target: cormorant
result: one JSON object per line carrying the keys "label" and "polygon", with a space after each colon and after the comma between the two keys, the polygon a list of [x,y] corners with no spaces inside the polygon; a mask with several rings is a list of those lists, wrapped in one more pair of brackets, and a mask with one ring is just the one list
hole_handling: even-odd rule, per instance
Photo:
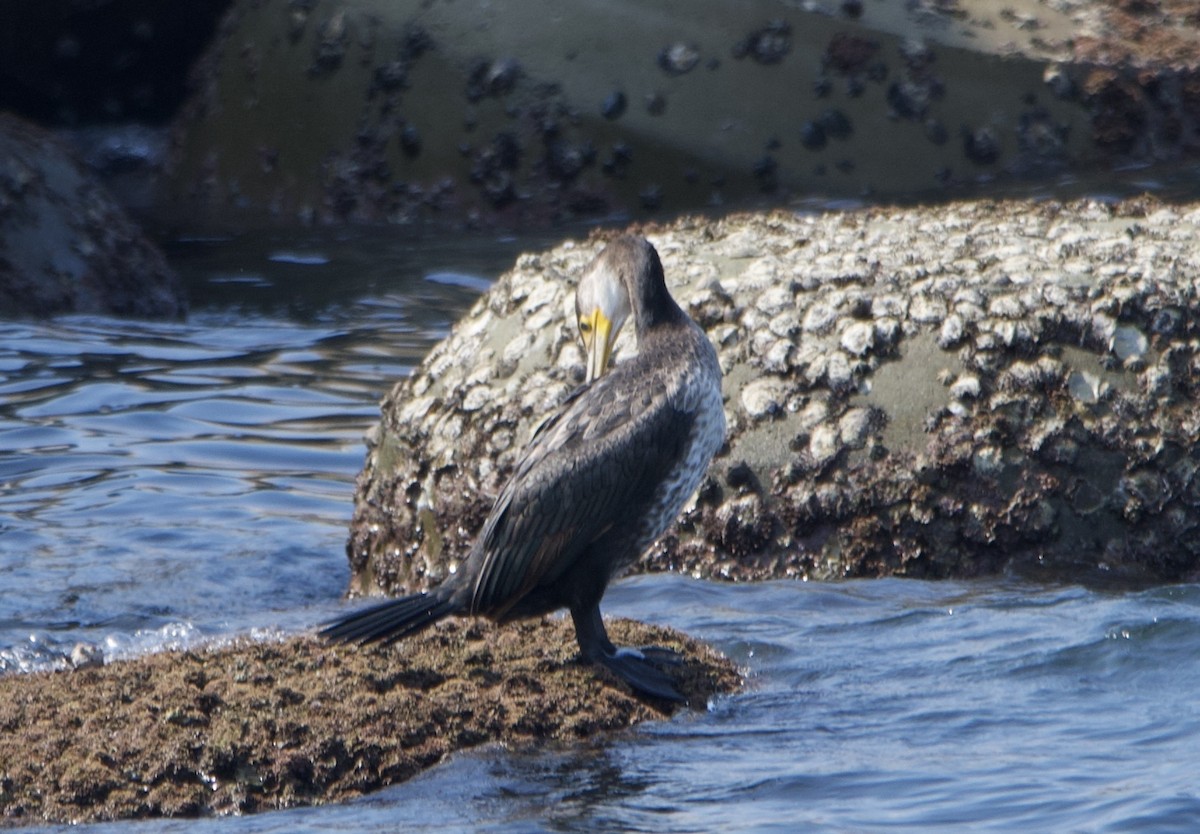
{"label": "cormorant", "polygon": [[[539,615],[565,607],[570,610],[583,657],[612,671],[636,690],[662,699],[683,700],[661,665],[679,660],[668,649],[618,649],[609,639],[598,606],[611,578],[634,562],[669,526],[700,482],[712,457],[724,442],[725,426],[717,356],[706,336],[669,294],[657,250],[642,237],[624,236],[611,241],[583,272],[576,294],[577,320],[587,353],[587,381],[540,425],[495,503],[462,568],[430,591],[384,602],[327,625],[320,634],[334,640],[389,643],[416,632],[448,615],[482,615],[499,622]],[[618,332],[628,317],[634,321],[639,351],[604,374]]]}

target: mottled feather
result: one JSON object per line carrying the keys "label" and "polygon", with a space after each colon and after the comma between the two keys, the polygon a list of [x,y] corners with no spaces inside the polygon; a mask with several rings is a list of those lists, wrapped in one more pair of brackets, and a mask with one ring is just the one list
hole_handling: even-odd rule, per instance
{"label": "mottled feather", "polygon": [[[516,472],[504,488],[478,543],[482,563],[472,597],[472,612],[501,617],[505,609],[537,586],[550,583],[569,570],[585,550],[618,525],[641,526],[640,507],[649,506],[664,476],[682,456],[682,448],[689,441],[695,414],[675,407],[682,398],[665,374],[648,377],[628,362],[576,393],[535,434]],[[621,559],[626,564],[637,557],[639,549]],[[628,547],[650,544],[631,540]]]}

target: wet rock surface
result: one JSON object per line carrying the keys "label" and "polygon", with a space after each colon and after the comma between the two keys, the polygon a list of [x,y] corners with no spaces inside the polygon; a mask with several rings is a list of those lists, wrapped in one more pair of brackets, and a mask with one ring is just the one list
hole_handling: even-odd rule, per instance
{"label": "wet rock surface", "polygon": [[[1200,266],[1200,206],[1139,202],[977,202],[930,209],[878,209],[815,215],[749,214],[642,229],[659,249],[672,291],[719,347],[730,439],[680,520],[644,559],[641,567],[736,579],[902,575],[928,577],[971,576],[1009,570],[1075,581],[1162,581],[1196,577],[1200,544],[1198,334],[1195,277]],[[535,425],[582,380],[582,360],[572,316],[574,283],[605,235],[589,240],[522,257],[411,376],[389,392],[359,480],[349,550],[355,593],[410,590],[440,581],[465,553]],[[625,333],[616,356],[634,349]]]}
{"label": "wet rock surface", "polygon": [[130,221],[124,211],[67,148],[43,130],[9,115],[0,114],[0,316],[43,315],[75,312],[154,317],[180,317],[186,309],[186,300],[182,283],[155,245]]}
{"label": "wet rock surface", "polygon": [[[228,646],[167,653],[64,672],[0,676],[0,825],[250,812],[347,799],[408,778],[457,750],[495,742],[513,746],[603,743],[604,733],[669,716],[677,707],[634,698],[600,671],[578,662],[570,623],[557,618],[496,628],[484,622],[452,621],[389,649],[357,649],[300,638],[274,643],[240,641]],[[616,620],[614,637],[633,644],[657,643],[686,652],[687,660],[675,673],[694,707],[701,710],[710,696],[737,688],[740,679],[730,664],[710,650],[670,630]]]}

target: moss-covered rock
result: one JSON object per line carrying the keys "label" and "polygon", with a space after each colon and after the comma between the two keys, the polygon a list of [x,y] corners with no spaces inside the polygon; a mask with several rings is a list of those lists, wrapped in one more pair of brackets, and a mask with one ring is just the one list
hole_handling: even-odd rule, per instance
{"label": "moss-covered rock", "polygon": [[[570,622],[558,620],[528,621],[498,629],[484,622],[450,621],[392,648],[358,649],[299,637],[276,643],[239,641],[227,646],[164,653],[71,671],[0,677],[0,825],[248,812],[346,799],[405,779],[458,750],[493,741],[519,746],[577,742],[642,721],[667,718],[676,706],[637,699],[595,667],[578,662]],[[632,644],[654,643],[680,649],[688,659],[675,671],[679,687],[698,709],[714,694],[735,690],[740,681],[732,665],[709,649],[670,630],[616,620],[613,635]]]}

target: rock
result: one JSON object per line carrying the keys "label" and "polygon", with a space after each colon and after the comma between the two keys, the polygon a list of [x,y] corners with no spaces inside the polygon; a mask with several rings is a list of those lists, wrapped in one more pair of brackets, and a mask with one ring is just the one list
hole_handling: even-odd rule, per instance
{"label": "rock", "polygon": [[741,391],[741,403],[747,414],[754,420],[759,420],[782,412],[783,406],[781,399],[786,389],[783,382],[770,377],[764,377],[752,381],[746,384]]}
{"label": "rock", "polygon": [[157,248],[149,242],[101,186],[58,140],[47,132],[10,116],[0,114],[0,317],[65,313],[98,313],[150,317],[180,317],[187,307],[182,284]]}
{"label": "rock", "polygon": [[11,33],[0,52],[0,76],[7,80],[0,87],[0,111],[10,111],[43,125],[70,126],[122,123],[160,123],[170,119],[189,93],[189,70],[209,42],[230,0],[218,0],[174,6],[130,0],[56,0],[35,6],[0,4],[0,32]]}
{"label": "rock", "polygon": [[101,647],[83,642],[79,642],[73,647],[69,657],[70,664],[75,670],[104,666],[104,653]]}
{"label": "rock", "polygon": [[[326,644],[304,636],[278,642],[237,641],[229,645],[162,653],[68,671],[0,676],[0,827],[151,817],[190,817],[244,813],[343,800],[410,778],[458,750],[494,742],[520,750],[548,742],[593,744],[597,734],[668,716],[676,706],[637,699],[596,669],[573,661],[577,652],[570,621],[546,619],[496,627],[485,622],[454,621],[404,641],[402,649],[360,648]],[[610,620],[615,639],[664,645],[687,653],[675,679],[695,708],[703,709],[709,696],[735,690],[740,682],[732,664],[709,649],[667,629]]]}
{"label": "rock", "polygon": [[958,3],[858,4],[862,14],[831,16],[832,3],[741,0],[733,23],[725,0],[695,0],[669,14],[631,0],[574,6],[565,18],[553,0],[519,3],[342,0],[333,8],[236,0],[216,40],[195,73],[197,93],[174,123],[167,207],[220,225],[233,207],[241,217],[300,218],[307,222],[385,222],[534,228],[584,216],[651,215],[771,196],[780,205],[811,196],[888,199],[1063,171],[1112,170],[1114,163],[1188,158],[1200,153],[1199,42],[1189,16],[1145,2],[1135,15],[1124,0],[1039,3],[1036,25],[1019,25],[1002,9],[983,5],[954,17]]}
{"label": "rock", "polygon": [[[1140,199],[1126,203],[976,202],[929,208],[870,209],[821,215],[750,214],[643,229],[662,254],[668,281],[684,308],[703,311],[725,298],[704,320],[720,354],[730,429],[728,446],[713,464],[713,481],[640,567],[736,578],[878,576],[972,576],[1009,570],[1076,581],[1170,581],[1200,576],[1200,517],[1190,508],[1200,490],[1193,442],[1200,428],[1200,309],[1191,284],[1200,264],[1200,205],[1178,205],[1170,213]],[[359,480],[349,551],[356,594],[413,590],[440,579],[462,557],[536,423],[582,378],[579,366],[554,360],[577,338],[569,317],[574,282],[607,233],[521,259],[408,379],[398,383],[384,401],[381,439]],[[478,367],[518,336],[526,340],[506,379],[490,376]],[[725,506],[740,493],[722,488],[724,468],[749,468],[742,482],[759,484],[755,501]],[[1026,253],[1028,278],[1017,286],[1006,263]],[[1092,275],[1076,275],[1063,266],[1078,258],[1093,264]],[[617,361],[633,346],[627,332],[617,346]],[[453,424],[457,435],[447,443],[441,427]],[[420,391],[420,410],[405,409]]]}
{"label": "rock", "polygon": [[855,321],[849,323],[842,331],[840,339],[841,347],[855,356],[862,356],[867,354],[875,344],[875,328],[870,322]]}

